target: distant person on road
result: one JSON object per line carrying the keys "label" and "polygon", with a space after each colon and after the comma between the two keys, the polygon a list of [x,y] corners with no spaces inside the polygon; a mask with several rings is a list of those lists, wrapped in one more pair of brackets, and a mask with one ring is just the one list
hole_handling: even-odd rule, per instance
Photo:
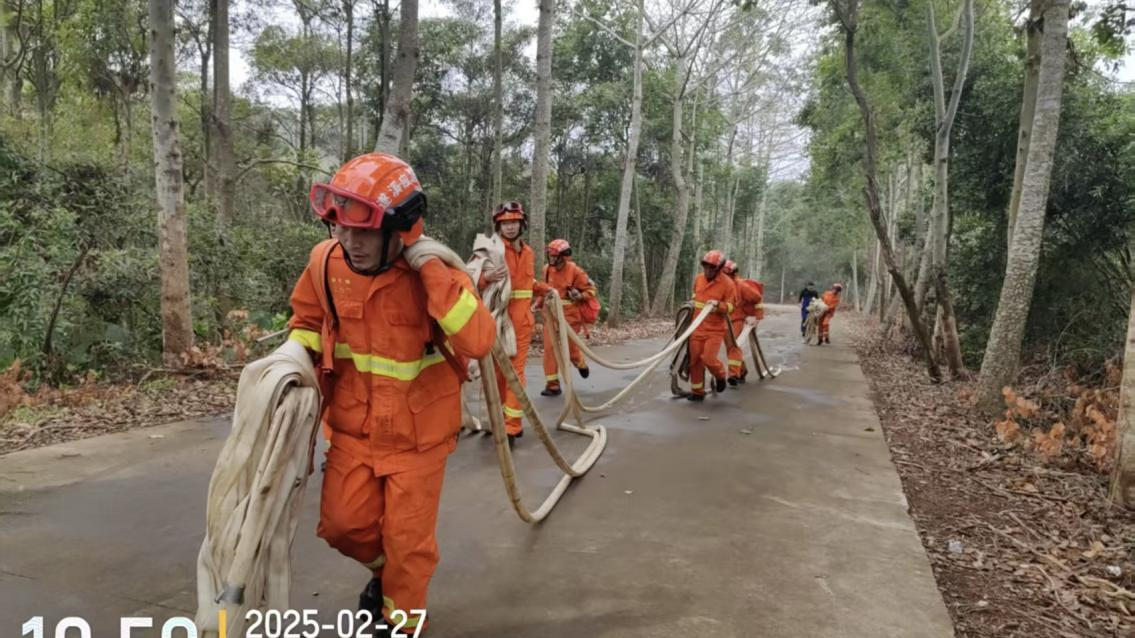
{"label": "distant person on road", "polygon": [[826,291],[822,296],[822,300],[828,308],[820,318],[820,335],[819,344],[830,344],[830,325],[840,301],[840,297],[843,287],[841,283],[835,283],[830,290]]}
{"label": "distant person on road", "polygon": [[805,331],[805,326],[808,316],[808,308],[814,298],[819,297],[819,293],[816,291],[814,282],[808,281],[803,290],[800,292],[798,297],[800,301],[801,311],[801,334],[804,335]]}

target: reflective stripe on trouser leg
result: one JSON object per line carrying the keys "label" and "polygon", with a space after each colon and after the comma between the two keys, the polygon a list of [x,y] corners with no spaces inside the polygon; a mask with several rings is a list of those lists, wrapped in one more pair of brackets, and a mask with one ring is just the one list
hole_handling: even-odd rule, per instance
{"label": "reflective stripe on trouser leg", "polygon": [[424,467],[384,476],[384,492],[387,505],[382,523],[383,543],[387,558],[383,573],[384,615],[391,622],[394,610],[403,610],[410,615],[409,624],[417,619],[410,611],[416,609],[427,609],[427,596],[428,586],[439,559],[436,532],[438,510],[445,470],[445,460]]}
{"label": "reflective stripe on trouser leg", "polygon": [[356,460],[333,444],[328,450],[321,492],[320,517],[316,534],[341,553],[365,565],[376,575],[382,574],[382,564],[378,561],[383,555],[383,547],[380,529],[380,523],[386,503],[381,479],[374,476],[373,468]]}
{"label": "reflective stripe on trouser leg", "polygon": [[[504,400],[503,405],[506,433],[515,435],[521,433],[523,426],[523,412],[520,400],[509,387],[502,373],[498,368],[497,373],[498,387]],[[525,367],[530,343],[530,334],[523,331],[518,330],[516,334],[517,338],[517,354],[511,360],[512,367],[522,385],[526,387]]]}

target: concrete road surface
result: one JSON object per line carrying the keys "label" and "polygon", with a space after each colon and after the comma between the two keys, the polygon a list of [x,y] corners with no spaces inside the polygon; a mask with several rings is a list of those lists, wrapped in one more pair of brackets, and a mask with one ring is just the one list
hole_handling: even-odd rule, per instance
{"label": "concrete road surface", "polygon": [[[439,530],[442,559],[429,594],[430,638],[746,637],[951,637],[951,624],[911,519],[855,354],[848,346],[837,315],[833,347],[802,347],[794,308],[774,308],[759,330],[770,363],[784,367],[779,379],[751,383],[697,405],[671,398],[664,368],[617,409],[595,420],[609,428],[609,446],[590,474],[573,485],[547,521],[533,528],[517,519],[505,496],[490,438],[464,438],[448,466]],[[0,457],[0,638],[19,637],[24,620],[44,615],[49,631],[64,616],[80,615],[91,623],[95,638],[117,638],[120,616],[192,616],[195,608],[195,558],[203,534],[205,489],[228,426],[226,417],[127,432]],[[368,574],[315,537],[319,475],[311,480],[294,550],[294,608],[320,610],[320,620],[331,622],[337,610],[353,608]],[[534,435],[521,439],[516,456],[526,500],[534,508],[559,477]],[[635,374],[594,369],[594,375],[578,385],[591,404],[606,398]],[[659,350],[661,340],[603,349],[608,357],[638,358]],[[576,454],[586,441],[571,434],[558,434],[562,446]],[[534,397],[544,416],[555,416],[560,400]],[[536,396],[543,373],[534,359],[528,373]],[[160,635],[136,630],[136,637]]]}

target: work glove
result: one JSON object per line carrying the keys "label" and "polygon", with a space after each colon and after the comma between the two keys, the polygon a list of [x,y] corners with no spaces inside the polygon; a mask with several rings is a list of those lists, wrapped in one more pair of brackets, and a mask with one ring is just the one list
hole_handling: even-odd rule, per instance
{"label": "work glove", "polygon": [[756,317],[749,316],[744,319],[744,325],[749,326],[756,327],[758,323]]}
{"label": "work glove", "polygon": [[568,291],[568,295],[573,302],[577,302],[581,300],[583,296],[577,289],[571,288]]}

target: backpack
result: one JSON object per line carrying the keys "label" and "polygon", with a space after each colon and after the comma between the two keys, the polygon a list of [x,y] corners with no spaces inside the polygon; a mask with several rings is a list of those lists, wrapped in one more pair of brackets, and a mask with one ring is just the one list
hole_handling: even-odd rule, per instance
{"label": "backpack", "polygon": [[601,304],[597,297],[592,297],[576,305],[578,306],[581,318],[587,324],[593,324],[597,322],[600,314]]}

